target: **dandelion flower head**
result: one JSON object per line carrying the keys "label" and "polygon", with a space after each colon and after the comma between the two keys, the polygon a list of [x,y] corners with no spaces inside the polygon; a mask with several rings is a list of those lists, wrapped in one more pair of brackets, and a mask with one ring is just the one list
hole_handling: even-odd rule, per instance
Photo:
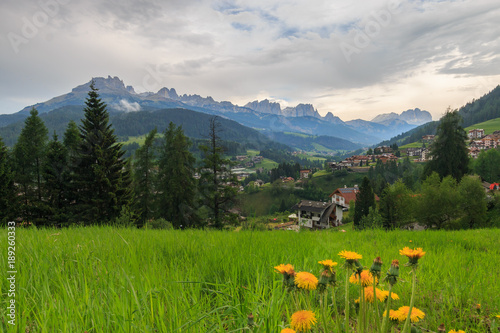
{"label": "dandelion flower head", "polygon": [[300,272],[295,275],[295,277],[294,281],[298,288],[309,290],[313,290],[317,289],[318,281],[317,277],[312,274],[308,272]]}
{"label": "dandelion flower head", "polygon": [[[373,283],[373,275],[368,271],[370,270],[363,270],[360,275],[359,277],[358,274],[354,273],[350,276],[349,281],[353,284],[360,284],[360,278],[361,280],[361,285],[364,287],[371,286]],[[375,278],[376,282],[378,282],[378,278]]]}
{"label": "dandelion flower head", "polygon": [[294,269],[293,265],[289,264],[281,264],[273,268],[279,273],[283,274],[294,275]]}
{"label": "dandelion flower head", "polygon": [[338,254],[338,255],[343,258],[352,263],[353,262],[356,260],[362,259],[362,255],[359,254],[355,252],[349,251],[344,251],[346,250],[342,251]]}
{"label": "dandelion flower head", "polygon": [[[417,322],[425,317],[425,313],[417,308],[413,307],[411,312],[411,316],[410,318],[411,322]],[[408,315],[409,311],[409,306],[401,306],[397,311],[399,314],[398,320],[401,322],[405,321]]]}
{"label": "dandelion flower head", "polygon": [[296,333],[296,331],[292,329],[288,328],[286,328],[280,331],[282,332],[279,333]]}
{"label": "dandelion flower head", "polygon": [[291,317],[291,325],[292,329],[297,331],[300,332],[305,332],[309,330],[316,324],[317,320],[314,312],[306,310],[302,310],[294,313]]}
{"label": "dandelion flower head", "polygon": [[332,260],[328,259],[327,260],[323,260],[318,262],[319,264],[323,265],[325,270],[328,270],[333,271],[333,267],[337,266],[338,265],[337,262],[333,262]]}
{"label": "dandelion flower head", "polygon": [[465,333],[465,331],[461,330],[456,330],[458,331],[454,330],[451,330],[447,333]]}
{"label": "dandelion flower head", "polygon": [[423,257],[426,253],[427,252],[424,252],[422,248],[411,249],[408,247],[404,247],[403,249],[399,251],[401,256],[402,255],[406,256],[408,257],[410,261],[410,265],[414,265],[417,264],[419,259]]}

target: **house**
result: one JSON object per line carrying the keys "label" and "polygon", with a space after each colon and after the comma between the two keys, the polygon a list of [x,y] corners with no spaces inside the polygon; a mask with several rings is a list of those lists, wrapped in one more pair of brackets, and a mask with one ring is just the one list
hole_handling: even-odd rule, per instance
{"label": "house", "polygon": [[468,138],[472,140],[473,139],[477,139],[481,138],[485,135],[484,130],[485,129],[473,129],[468,131]]}
{"label": "house", "polygon": [[283,177],[282,180],[284,182],[293,182],[296,180],[292,177]]}
{"label": "house", "polygon": [[[342,224],[343,216],[343,212],[348,210],[351,207],[349,206],[351,201],[356,202],[356,195],[359,191],[358,185],[354,185],[354,187],[348,187],[344,186],[343,188],[339,188],[329,195],[332,198],[331,201],[335,206],[335,208],[332,213],[332,217],[335,221],[336,225]],[[375,194],[375,200],[378,201],[381,199]]]}
{"label": "house", "polygon": [[255,156],[252,158],[252,162],[255,163],[259,163],[263,161],[263,157],[261,156]]}
{"label": "house", "polygon": [[393,151],[391,147],[387,146],[380,146],[376,148],[375,147],[374,152],[375,154],[390,153]]}
{"label": "house", "polygon": [[303,169],[305,170],[300,170],[299,175],[300,173],[300,179],[307,178],[308,178],[311,173],[311,170],[309,169]]}
{"label": "house", "polygon": [[421,159],[422,161],[426,161],[431,159],[430,152],[430,150],[428,149],[424,149],[421,154]]}
{"label": "house", "polygon": [[336,205],[333,213],[336,223],[341,224],[343,217],[343,211],[349,210],[349,203],[356,200],[356,195],[359,191],[357,184],[353,187],[348,187],[344,186],[344,188],[337,188],[334,192],[330,194],[332,204]]}
{"label": "house", "polygon": [[423,136],[422,137],[422,142],[426,143],[430,143],[435,139],[435,135],[425,135]]}
{"label": "house", "polygon": [[264,185],[264,181],[259,179],[255,181],[254,182],[254,186],[259,187],[263,185]]}
{"label": "house", "polygon": [[241,156],[236,156],[236,160],[238,161],[242,161],[248,158],[247,157],[246,155],[239,155]]}
{"label": "house", "polygon": [[299,203],[292,207],[292,210],[297,210],[298,222],[299,227],[305,227],[313,229],[326,229],[332,226],[337,226],[336,221],[331,215],[335,208],[335,204],[328,202],[323,202],[303,200],[299,202]]}
{"label": "house", "polygon": [[407,155],[411,157],[415,157],[423,155],[422,154],[423,150],[425,150],[426,149],[421,147],[419,148],[407,148],[406,151]]}

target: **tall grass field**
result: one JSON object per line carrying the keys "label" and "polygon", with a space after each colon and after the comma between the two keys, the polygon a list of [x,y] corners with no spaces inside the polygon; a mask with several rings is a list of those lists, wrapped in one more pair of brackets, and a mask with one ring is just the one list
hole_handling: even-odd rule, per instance
{"label": "tall grass field", "polygon": [[[274,270],[274,266],[291,263],[297,272],[306,271],[318,275],[322,268],[318,261],[330,258],[340,264],[336,268],[339,283],[335,289],[336,304],[341,316],[344,309],[344,277],[343,259],[337,255],[342,250],[354,251],[362,255],[361,264],[369,267],[376,255],[383,259],[382,276],[387,271],[393,258],[401,261],[400,280],[392,289],[401,298],[392,302],[394,309],[410,303],[411,283],[410,269],[402,265],[408,260],[398,253],[404,247],[422,247],[426,254],[419,261],[415,306],[425,313],[425,318],[415,324],[423,332],[437,332],[441,323],[448,329],[487,333],[496,315],[500,313],[500,230],[444,231],[346,231],[300,232],[288,231],[238,232],[191,230],[142,230],[105,227],[67,229],[16,229],[15,263],[16,267],[15,296],[16,313],[15,326],[9,324],[8,312],[10,284],[2,272],[1,289],[0,332],[279,332],[290,325],[290,317],[297,309],[291,295],[282,285],[282,276]],[[0,247],[3,257],[0,263],[0,270],[7,273],[7,231],[2,229]],[[320,304],[318,290],[308,292],[310,310],[319,314]],[[359,296],[359,286],[350,285],[351,313],[354,322],[357,315],[353,300]],[[311,332],[326,332],[319,322]],[[247,326],[250,312],[254,318],[254,325]]]}

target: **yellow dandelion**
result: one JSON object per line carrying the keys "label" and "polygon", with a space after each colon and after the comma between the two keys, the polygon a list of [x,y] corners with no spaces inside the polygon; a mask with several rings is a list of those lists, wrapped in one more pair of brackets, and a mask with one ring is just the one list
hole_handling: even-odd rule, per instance
{"label": "yellow dandelion", "polygon": [[305,332],[309,330],[316,324],[317,320],[314,312],[306,310],[302,310],[294,313],[291,317],[290,324],[293,330],[295,330],[299,332]]}
{"label": "yellow dandelion", "polygon": [[[389,312],[389,318],[393,321],[399,321],[399,319],[400,315],[398,311],[394,310],[391,309]],[[384,310],[383,317],[385,317],[387,312],[385,311]]]}
{"label": "yellow dandelion", "polygon": [[280,331],[282,332],[279,333],[296,333],[296,331],[292,329],[288,328],[286,328]]}
{"label": "yellow dandelion", "polygon": [[500,318],[500,314],[498,314],[494,317],[499,318]]}
{"label": "yellow dandelion", "polygon": [[[379,295],[377,290],[377,297],[381,302],[386,301],[389,295],[389,291],[381,290]],[[400,299],[398,295],[396,293],[392,292],[391,295],[391,299],[394,300],[398,300]]]}
{"label": "yellow dandelion", "polygon": [[454,330],[451,330],[447,333],[465,333],[465,331],[461,330],[456,330],[458,331]]}
{"label": "yellow dandelion", "polygon": [[[373,303],[374,301],[374,295],[373,286],[369,286],[364,288],[365,300],[370,303]],[[380,296],[381,290],[377,288],[375,290],[376,296],[379,300],[380,298]]]}
{"label": "yellow dandelion", "polygon": [[318,283],[318,279],[312,274],[308,272],[300,272],[295,275],[295,277],[294,281],[298,288],[309,290],[315,290],[317,287]]}
{"label": "yellow dandelion", "polygon": [[[411,322],[417,322],[425,317],[425,313],[417,308],[413,307],[411,312],[411,316],[410,318]],[[408,315],[409,310],[409,306],[401,306],[397,311],[399,314],[399,321],[401,322],[405,321]]]}
{"label": "yellow dandelion", "polygon": [[279,265],[274,267],[274,268],[278,273],[292,275],[294,274],[294,269],[293,265],[289,264],[281,264]]}
{"label": "yellow dandelion", "polygon": [[[361,284],[364,288],[365,287],[373,285],[373,275],[368,271],[370,270],[363,270],[360,275],[360,277],[355,273],[354,273],[350,276],[349,281],[353,284],[360,284],[359,280],[361,279]],[[378,282],[378,280],[376,277],[376,282]]]}
{"label": "yellow dandelion", "polygon": [[318,263],[324,266],[324,269],[327,270],[333,271],[333,267],[334,267],[338,265],[337,262],[333,262],[332,260],[328,259],[327,260],[319,261]]}
{"label": "yellow dandelion", "polygon": [[362,259],[362,255],[359,254],[355,252],[349,251],[344,251],[346,250],[342,251],[337,255],[347,260],[352,262],[356,260]]}
{"label": "yellow dandelion", "polygon": [[403,249],[399,251],[401,256],[402,255],[407,256],[409,260],[410,265],[415,265],[417,264],[419,259],[423,257],[426,253],[427,252],[424,252],[422,248],[411,249],[408,247],[404,247]]}

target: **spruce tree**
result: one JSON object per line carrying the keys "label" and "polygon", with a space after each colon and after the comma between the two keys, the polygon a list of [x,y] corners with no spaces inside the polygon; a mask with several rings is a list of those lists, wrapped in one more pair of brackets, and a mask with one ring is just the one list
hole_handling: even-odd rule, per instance
{"label": "spruce tree", "polygon": [[146,137],[144,144],[135,153],[135,162],[133,165],[133,169],[134,179],[133,183],[135,199],[134,202],[135,209],[139,214],[139,220],[142,224],[145,223],[154,216],[154,195],[156,191],[155,184],[156,170],[157,164],[154,146],[155,137],[157,133],[157,129],[155,127]]}
{"label": "spruce tree", "polygon": [[196,181],[194,177],[195,169],[194,167],[195,159],[189,150],[191,144],[189,139],[185,136],[181,126],[177,127],[171,122],[165,131],[164,140],[160,150],[159,159],[158,190],[158,198],[159,216],[168,220],[177,228],[184,227],[191,227],[197,225],[198,221],[195,210]]}
{"label": "spruce tree", "polygon": [[441,179],[450,175],[458,181],[468,172],[469,158],[466,144],[467,136],[464,129],[461,126],[462,118],[457,110],[451,111],[449,108],[441,119],[437,129],[436,138],[431,147],[431,160],[427,163],[424,175],[429,176],[433,171],[438,173]]}
{"label": "spruce tree", "polygon": [[110,222],[119,216],[123,206],[129,205],[131,196],[130,189],[130,174],[125,169],[125,162],[123,156],[122,145],[118,143],[110,123],[106,104],[101,100],[92,80],[90,90],[86,99],[85,116],[80,127],[80,142],[73,162],[74,184],[77,190],[76,200],[74,210],[75,218],[87,224],[106,223]]}
{"label": "spruce tree", "polygon": [[237,191],[235,187],[238,183],[235,175],[231,173],[231,161],[224,157],[224,148],[221,140],[219,136],[220,126],[216,117],[210,119],[209,130],[209,137],[208,144],[199,147],[202,152],[203,156],[202,164],[200,170],[201,175],[199,185],[202,202],[209,210],[212,221],[215,228],[221,229],[229,216],[229,210],[235,202]]}
{"label": "spruce tree", "polygon": [[47,150],[46,158],[44,162],[43,173],[46,184],[46,200],[49,208],[47,216],[47,223],[52,225],[59,224],[68,224],[67,210],[67,206],[69,202],[69,188],[70,179],[69,168],[67,162],[67,150],[63,144],[58,139],[57,135],[54,132],[53,140],[49,142]]}
{"label": "spruce tree", "polygon": [[360,226],[360,222],[363,217],[368,215],[370,207],[375,208],[375,199],[373,190],[367,177],[364,177],[361,185],[358,192],[356,194],[355,208],[354,215],[354,226],[361,228],[365,227],[361,225]]}
{"label": "spruce tree", "polygon": [[15,181],[19,184],[21,196],[21,205],[20,203],[21,217],[25,220],[39,224],[43,224],[47,207],[43,201],[44,184],[43,183],[43,167],[48,137],[48,131],[44,123],[38,115],[38,111],[34,108],[31,109],[30,115],[26,120],[17,142],[14,147],[15,169]]}
{"label": "spruce tree", "polygon": [[8,149],[4,144],[2,138],[0,138],[0,225],[5,225],[5,223],[13,219],[15,215],[15,211],[17,206],[15,201],[17,197],[15,194],[14,181],[14,175],[12,169],[11,160]]}

